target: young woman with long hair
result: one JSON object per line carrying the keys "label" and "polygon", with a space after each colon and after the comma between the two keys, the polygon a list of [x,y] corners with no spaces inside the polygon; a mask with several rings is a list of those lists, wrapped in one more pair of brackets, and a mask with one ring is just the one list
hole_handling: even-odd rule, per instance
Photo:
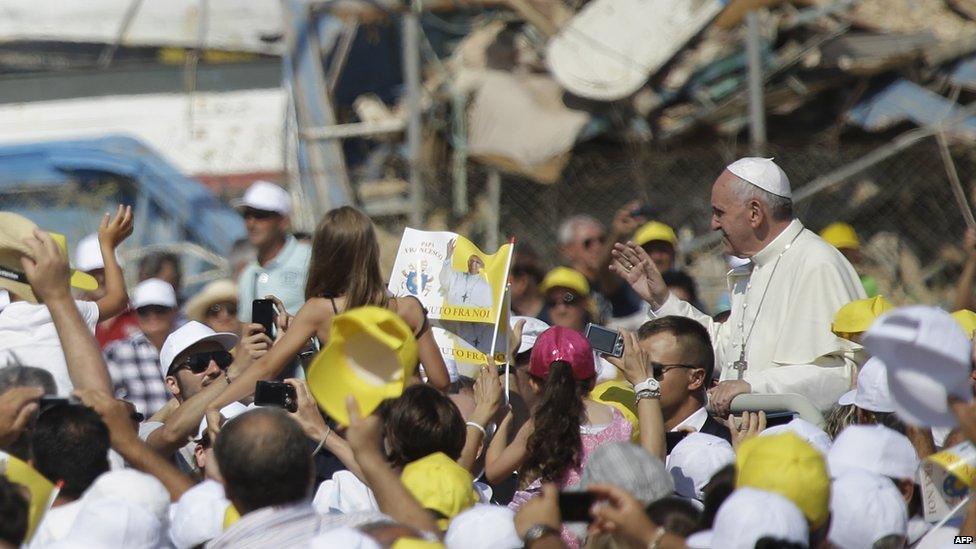
{"label": "young woman with long hair", "polygon": [[252,394],[257,381],[275,378],[290,364],[311,338],[316,337],[323,348],[327,344],[333,317],[344,311],[367,305],[386,307],[398,313],[414,332],[418,342],[419,358],[431,385],[440,390],[446,390],[450,382],[446,366],[430,331],[426,310],[415,297],[398,298],[389,295],[380,270],[379,247],[374,227],[368,216],[353,207],[343,206],[326,213],[315,232],[306,287],[306,302],[290,322],[286,331],[270,350],[235,379],[230,379],[221,394],[208,407],[208,413]]}
{"label": "young woman with long hair", "polygon": [[[589,395],[595,384],[596,374],[592,349],[584,337],[577,332],[563,327],[552,327],[541,334],[533,347],[528,371],[529,377],[528,385],[532,395],[531,416],[507,446],[511,414],[500,425],[487,454],[486,477],[491,484],[501,482],[514,472],[519,472],[521,489],[531,491],[542,482],[555,482],[564,487],[577,485],[582,467],[591,451],[601,443],[609,441],[630,441],[632,434],[632,426],[617,409],[592,399]],[[657,396],[640,399],[638,405],[641,445],[653,455],[663,458],[664,452],[663,420]],[[646,379],[647,361],[633,334],[626,334],[624,358],[615,362],[635,384]]]}

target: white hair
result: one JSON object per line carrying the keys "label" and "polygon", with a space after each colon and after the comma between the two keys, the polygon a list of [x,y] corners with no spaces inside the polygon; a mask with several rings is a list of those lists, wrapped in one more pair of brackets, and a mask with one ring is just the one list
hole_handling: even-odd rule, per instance
{"label": "white hair", "polygon": [[578,214],[570,217],[561,223],[558,229],[557,236],[558,244],[562,246],[568,245],[572,243],[576,240],[577,228],[583,225],[594,225],[603,229],[602,223],[592,216],[585,214]]}
{"label": "white hair", "polygon": [[772,219],[776,221],[793,220],[793,210],[791,198],[783,197],[769,192],[733,174],[733,177],[730,183],[730,189],[733,195],[743,202],[747,202],[751,200],[756,200],[766,205],[770,212]]}

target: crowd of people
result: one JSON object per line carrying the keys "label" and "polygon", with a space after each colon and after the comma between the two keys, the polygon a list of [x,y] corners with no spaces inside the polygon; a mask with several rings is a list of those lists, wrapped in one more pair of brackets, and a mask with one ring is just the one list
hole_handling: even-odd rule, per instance
{"label": "crowd of people", "polygon": [[[924,507],[922,462],[940,450],[976,440],[972,342],[976,314],[968,311],[976,260],[969,261],[960,284],[962,309],[952,315],[930,307],[895,308],[878,294],[877,281],[859,271],[858,238],[848,225],[835,224],[817,235],[794,216],[789,177],[770,159],[744,158],[729,165],[713,183],[711,228],[721,234],[729,267],[724,306],[707,314],[692,277],[681,269],[677,234],[636,201],[620,208],[608,226],[588,214],[567,218],[554,235],[561,258],[542,258],[527,242],[517,245],[508,278],[512,310],[505,367],[487,356],[476,378],[461,375],[443,357],[420,299],[388,292],[374,225],[367,215],[348,205],[328,212],[310,236],[291,233],[292,199],[280,186],[259,180],[236,203],[248,235],[229,257],[234,275],[187,294],[179,255],[155,252],[140,260],[130,290],[115,251],[132,232],[133,210],[122,205],[70,251],[65,240],[15,213],[0,212],[0,547],[59,548],[437,547],[862,548],[940,547],[976,533],[976,504],[961,505],[939,524]],[[590,323],[618,331],[621,353],[596,353],[585,334]],[[748,399],[772,395],[778,410]],[[976,258],[976,234],[969,236],[971,258]],[[256,299],[275,312],[259,315]]]}

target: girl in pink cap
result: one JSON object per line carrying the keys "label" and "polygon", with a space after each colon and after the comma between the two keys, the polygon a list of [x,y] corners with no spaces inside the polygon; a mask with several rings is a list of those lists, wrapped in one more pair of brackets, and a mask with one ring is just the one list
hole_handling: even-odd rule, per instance
{"label": "girl in pink cap", "polygon": [[[510,444],[506,445],[512,420],[511,413],[500,425],[486,456],[486,477],[491,484],[500,482],[516,471],[520,475],[519,489],[509,507],[515,509],[540,492],[542,482],[555,482],[562,488],[578,485],[583,466],[591,452],[602,443],[613,441],[631,441],[632,426],[617,409],[589,397],[596,379],[593,351],[584,336],[573,330],[557,326],[542,332],[533,347],[529,367],[529,389],[533,398],[531,418],[524,424]],[[641,362],[641,352],[635,340],[628,342],[626,360]],[[564,540],[571,546],[578,546],[578,539],[569,539],[564,531]],[[664,442],[647,449],[656,456]],[[656,426],[658,437],[663,441],[663,424]],[[655,426],[642,424],[641,429],[654,430]]]}

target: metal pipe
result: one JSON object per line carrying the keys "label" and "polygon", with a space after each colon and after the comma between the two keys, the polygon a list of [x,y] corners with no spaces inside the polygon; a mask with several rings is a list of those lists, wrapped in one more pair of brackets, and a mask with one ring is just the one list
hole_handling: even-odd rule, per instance
{"label": "metal pipe", "polygon": [[488,200],[490,210],[488,228],[485,243],[487,250],[493,251],[498,249],[499,245],[500,221],[501,181],[500,172],[493,168],[488,170],[487,187]]}
{"label": "metal pipe", "polygon": [[407,157],[409,165],[409,181],[411,186],[410,207],[410,224],[415,228],[424,228],[424,187],[419,166],[421,143],[421,88],[419,36],[419,7],[415,0],[408,11],[402,15],[402,40],[404,80],[406,86],[407,130]]}
{"label": "metal pipe", "polygon": [[759,156],[763,155],[766,143],[766,131],[763,99],[763,70],[760,45],[761,41],[758,14],[753,10],[746,13],[746,45],[748,65],[748,88],[750,131],[751,143],[754,155]]}

